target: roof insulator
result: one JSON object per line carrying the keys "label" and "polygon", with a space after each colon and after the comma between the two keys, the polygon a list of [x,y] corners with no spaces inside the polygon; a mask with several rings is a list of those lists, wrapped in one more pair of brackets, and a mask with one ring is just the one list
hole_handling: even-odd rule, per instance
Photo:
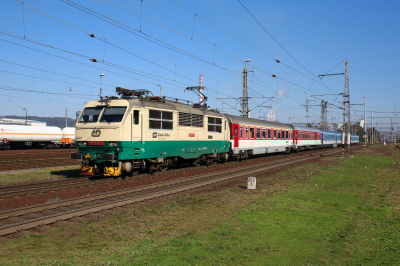
{"label": "roof insulator", "polygon": [[276,60],[277,63],[280,63],[280,60]]}
{"label": "roof insulator", "polygon": [[276,77],[276,75],[274,74],[272,74],[272,77]]}
{"label": "roof insulator", "polygon": [[93,62],[98,62],[96,59],[92,58],[88,60],[91,60]]}
{"label": "roof insulator", "polygon": [[92,33],[87,33],[90,37],[95,38],[95,35]]}

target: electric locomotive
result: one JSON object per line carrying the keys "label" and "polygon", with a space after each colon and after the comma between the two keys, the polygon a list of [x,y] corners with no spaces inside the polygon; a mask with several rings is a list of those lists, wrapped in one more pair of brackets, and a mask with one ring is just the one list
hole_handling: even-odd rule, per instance
{"label": "electric locomotive", "polygon": [[150,91],[142,90],[129,90],[117,87],[116,92],[122,97],[106,97],[97,101],[92,101],[86,104],[76,124],[76,145],[79,152],[71,154],[71,159],[82,160],[81,175],[92,175],[117,176],[147,169],[150,173],[158,170],[165,171],[168,167],[172,167],[183,162],[189,162],[195,165],[203,163],[211,163],[228,160],[230,144],[228,122],[226,118],[219,112],[202,108],[195,108],[189,105],[175,101],[169,101],[159,96],[153,97],[149,95]]}

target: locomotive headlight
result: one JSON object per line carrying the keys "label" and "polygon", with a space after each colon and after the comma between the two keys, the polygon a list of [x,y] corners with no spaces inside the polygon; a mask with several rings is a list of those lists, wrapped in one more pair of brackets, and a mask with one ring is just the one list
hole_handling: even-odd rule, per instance
{"label": "locomotive headlight", "polygon": [[117,147],[118,145],[118,143],[116,142],[109,142],[110,147],[111,146],[113,146]]}
{"label": "locomotive headlight", "polygon": [[86,142],[79,142],[79,146],[86,146],[87,145]]}

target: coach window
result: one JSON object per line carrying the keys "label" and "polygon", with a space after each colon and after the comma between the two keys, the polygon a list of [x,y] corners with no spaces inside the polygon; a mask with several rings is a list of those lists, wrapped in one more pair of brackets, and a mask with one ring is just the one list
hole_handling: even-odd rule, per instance
{"label": "coach window", "polygon": [[271,129],[268,129],[268,139],[271,139]]}
{"label": "coach window", "polygon": [[265,139],[266,139],[266,130],[264,127],[262,130],[262,138]]}
{"label": "coach window", "polygon": [[260,128],[256,128],[256,138],[259,139],[261,138],[261,129]]}
{"label": "coach window", "polygon": [[250,138],[253,139],[254,139],[255,134],[254,130],[255,132],[254,127],[250,127]]}
{"label": "coach window", "polygon": [[273,130],[274,138],[275,139],[277,139],[277,130],[275,129]]}
{"label": "coach window", "polygon": [[246,125],[245,130],[245,139],[248,139],[248,128]]}
{"label": "coach window", "polygon": [[281,139],[281,130],[278,130],[278,139]]}
{"label": "coach window", "polygon": [[241,126],[240,129],[240,138],[243,139],[243,126]]}
{"label": "coach window", "polygon": [[235,138],[239,137],[238,136],[238,129],[239,128],[235,127]]}
{"label": "coach window", "polygon": [[149,129],[157,129],[172,130],[173,128],[173,112],[154,110],[150,109],[149,112]]}

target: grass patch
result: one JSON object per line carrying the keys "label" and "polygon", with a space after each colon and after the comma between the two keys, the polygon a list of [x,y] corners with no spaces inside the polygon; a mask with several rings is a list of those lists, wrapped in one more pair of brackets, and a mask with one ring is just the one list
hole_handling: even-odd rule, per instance
{"label": "grass patch", "polygon": [[52,181],[65,179],[72,178],[76,177],[80,175],[80,166],[63,166],[61,167],[57,167],[41,168],[22,170],[16,173],[15,172],[11,173],[0,174],[0,186],[5,186],[16,185],[20,184],[41,182]]}
{"label": "grass patch", "polygon": [[399,215],[400,183],[400,159],[398,151],[392,156],[371,155],[368,151],[353,158],[325,158],[323,163],[331,165],[322,169],[320,164],[309,164],[289,169],[276,175],[263,178],[257,175],[257,190],[247,190],[243,188],[244,184],[220,191],[183,197],[165,203],[128,209],[103,219],[64,227],[38,235],[26,236],[0,245],[0,264],[11,265],[19,263],[49,265],[95,264],[114,265],[273,265],[348,265],[396,265],[400,263],[400,222]]}

